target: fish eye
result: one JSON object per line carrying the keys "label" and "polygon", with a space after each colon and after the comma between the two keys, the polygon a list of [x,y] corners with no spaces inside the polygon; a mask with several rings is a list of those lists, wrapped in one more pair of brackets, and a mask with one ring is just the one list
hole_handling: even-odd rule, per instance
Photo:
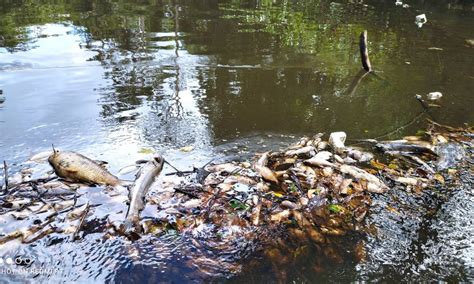
{"label": "fish eye", "polygon": [[157,156],[159,157],[154,157],[154,160],[159,163],[163,162],[162,161],[162,157],[161,157]]}

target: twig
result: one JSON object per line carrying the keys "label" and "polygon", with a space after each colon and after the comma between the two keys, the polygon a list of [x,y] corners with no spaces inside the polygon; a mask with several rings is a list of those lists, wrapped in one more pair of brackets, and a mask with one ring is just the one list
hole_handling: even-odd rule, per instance
{"label": "twig", "polygon": [[30,182],[30,186],[32,187],[33,191],[35,191],[38,195],[37,199],[43,203],[43,204],[47,204],[47,202],[42,198],[42,194],[40,193],[38,188],[36,184],[32,182]]}
{"label": "twig", "polygon": [[90,206],[89,202],[88,202],[85,209],[83,214],[81,218],[78,226],[75,232],[73,233],[72,240],[76,240],[78,233],[79,233],[82,226],[86,217],[89,212]]}
{"label": "twig", "polygon": [[165,174],[167,175],[165,176],[178,175],[178,176],[189,175],[195,173],[195,170],[194,169],[190,171],[177,171]]}
{"label": "twig", "polygon": [[432,174],[435,174],[435,172],[432,167],[431,167],[425,162],[421,159],[415,156],[407,154],[402,154],[403,156],[413,160],[413,161],[417,163],[423,167],[429,172]]}
{"label": "twig", "polygon": [[171,164],[166,160],[163,161],[166,163],[174,169],[178,174],[183,172],[179,170]]}
{"label": "twig", "polygon": [[204,217],[205,215],[205,220],[208,221],[211,209],[215,202],[218,196],[221,192],[221,188],[218,188],[217,192],[214,193],[214,194],[208,202],[208,203],[205,210]]}
{"label": "twig", "polygon": [[424,110],[417,115],[411,120],[407,123],[395,129],[394,130],[379,136],[374,138],[375,139],[377,140],[381,138],[389,136],[409,126],[414,123],[421,117],[426,113],[426,110]]}
{"label": "twig", "polygon": [[[214,161],[214,159],[211,159],[211,160],[202,166],[198,168],[194,167],[193,170],[189,171],[180,171],[176,169],[176,168],[172,166],[176,171],[175,172],[167,173],[166,176],[176,175],[180,177],[185,175],[189,175],[195,173],[199,176],[200,175],[205,177],[203,178],[207,177],[208,174],[204,173],[207,172],[204,168]],[[199,180],[203,179],[199,177],[197,178],[199,183],[203,183]]]}
{"label": "twig", "polygon": [[185,188],[175,187],[174,189],[176,192],[184,194],[189,196],[193,198],[199,198],[199,196],[189,191],[187,191],[185,190],[186,186]]}
{"label": "twig", "polygon": [[431,119],[427,118],[427,121],[432,124],[438,127],[445,128],[447,131],[452,132],[465,132],[463,133],[469,132],[465,129],[461,128],[457,128],[446,125],[441,124]]}
{"label": "twig", "polygon": [[12,192],[15,192],[19,190],[13,191],[14,189],[18,189],[19,186],[27,184],[36,183],[46,183],[53,180],[58,178],[57,176],[53,176],[53,177],[46,178],[42,178],[34,179],[26,181],[23,181],[17,184],[13,184],[11,188],[8,190],[10,190],[10,194],[12,194]]}
{"label": "twig", "polygon": [[293,171],[290,171],[290,177],[291,179],[295,184],[300,193],[304,193],[303,192],[302,186],[300,181],[296,175]]}

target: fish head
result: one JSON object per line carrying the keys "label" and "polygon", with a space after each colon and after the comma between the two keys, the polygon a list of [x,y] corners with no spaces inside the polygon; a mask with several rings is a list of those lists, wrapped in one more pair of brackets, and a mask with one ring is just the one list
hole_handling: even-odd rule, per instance
{"label": "fish head", "polygon": [[158,156],[153,157],[153,162],[157,165],[155,166],[162,167],[163,167],[163,165],[165,161],[165,159],[160,155],[156,155]]}
{"label": "fish head", "polygon": [[57,164],[57,160],[59,155],[59,150],[55,150],[54,145],[52,146],[53,152],[48,158],[48,163],[49,161],[50,165],[54,166],[54,164]]}

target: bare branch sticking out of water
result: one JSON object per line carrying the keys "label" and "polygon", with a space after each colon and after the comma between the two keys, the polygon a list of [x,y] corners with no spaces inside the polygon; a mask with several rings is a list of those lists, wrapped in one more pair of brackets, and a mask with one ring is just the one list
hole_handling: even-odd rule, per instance
{"label": "bare branch sticking out of water", "polygon": [[371,72],[372,70],[371,64],[369,58],[367,46],[367,30],[364,30],[360,35],[360,39],[359,43],[361,58],[363,68],[368,72]]}

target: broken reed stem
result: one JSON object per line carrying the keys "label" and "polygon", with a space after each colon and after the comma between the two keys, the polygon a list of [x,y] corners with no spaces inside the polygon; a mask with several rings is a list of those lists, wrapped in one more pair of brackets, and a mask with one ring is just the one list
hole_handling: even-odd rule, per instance
{"label": "broken reed stem", "polygon": [[90,207],[90,203],[88,202],[79,222],[78,226],[72,236],[72,241],[76,240],[86,218],[88,213],[89,213]]}
{"label": "broken reed stem", "polygon": [[4,179],[5,189],[5,193],[8,189],[8,169],[6,161],[5,160],[3,161],[4,167]]}
{"label": "broken reed stem", "polygon": [[372,70],[371,64],[369,58],[367,46],[367,30],[364,30],[360,35],[359,47],[360,47],[361,60],[363,68],[368,72],[371,72]]}

